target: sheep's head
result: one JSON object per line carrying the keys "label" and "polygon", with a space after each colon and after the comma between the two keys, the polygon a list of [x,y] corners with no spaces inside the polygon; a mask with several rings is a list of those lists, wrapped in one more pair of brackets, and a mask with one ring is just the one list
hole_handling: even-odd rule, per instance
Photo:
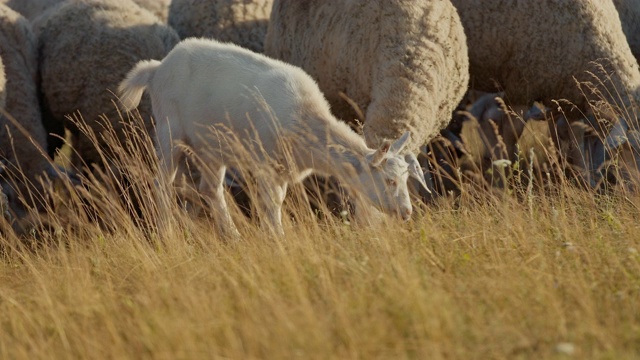
{"label": "sheep's head", "polygon": [[385,141],[381,146],[366,157],[366,165],[358,173],[358,187],[366,198],[383,211],[389,214],[394,214],[407,221],[410,217],[412,212],[412,207],[407,182],[409,177],[414,177],[422,180],[424,184],[424,176],[409,156],[409,163],[401,153],[409,138],[408,131],[401,138],[394,142]]}
{"label": "sheep's head", "polygon": [[68,182],[72,185],[82,185],[79,177],[73,172],[53,164],[49,163],[37,179],[29,180],[22,176],[12,173],[10,168],[12,167],[6,159],[0,160],[0,219],[0,224],[5,223],[11,225],[16,234],[20,235],[32,230],[42,225],[42,219],[40,219],[38,214],[45,214],[51,206],[50,197],[46,195],[45,185],[41,181],[41,176],[46,176],[48,180],[54,180]]}
{"label": "sheep's head", "polygon": [[1,217],[10,224],[15,224],[14,220],[25,218],[28,214],[28,209],[25,205],[20,196],[21,190],[18,189],[19,187],[14,180],[10,180],[6,170],[7,166],[7,161],[3,158],[0,162],[0,217]]}

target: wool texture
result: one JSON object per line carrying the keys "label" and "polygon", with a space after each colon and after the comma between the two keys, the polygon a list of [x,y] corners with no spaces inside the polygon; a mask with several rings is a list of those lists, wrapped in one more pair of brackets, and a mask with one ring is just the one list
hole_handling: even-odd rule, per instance
{"label": "wool texture", "polygon": [[406,131],[411,131],[410,150],[415,152],[450,122],[452,112],[467,90],[469,75],[466,37],[456,10],[449,0],[420,1],[398,0],[377,0],[325,1],[303,0],[295,1],[275,0],[265,45],[265,54],[301,67],[315,78],[331,105],[333,113],[344,121],[353,123],[356,113],[353,108],[339,93],[345,93],[364,113],[364,135],[368,145],[374,147],[386,140],[396,139]]}

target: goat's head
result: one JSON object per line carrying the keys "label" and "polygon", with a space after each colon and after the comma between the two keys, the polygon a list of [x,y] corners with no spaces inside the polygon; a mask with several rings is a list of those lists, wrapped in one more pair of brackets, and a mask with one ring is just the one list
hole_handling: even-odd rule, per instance
{"label": "goat's head", "polygon": [[365,197],[384,212],[396,215],[406,221],[411,217],[412,208],[407,182],[409,176],[419,178],[424,182],[424,176],[412,163],[408,162],[401,153],[410,137],[408,132],[393,143],[388,141],[384,142],[379,148],[368,155],[365,162],[366,166],[359,170],[357,175],[360,189]]}

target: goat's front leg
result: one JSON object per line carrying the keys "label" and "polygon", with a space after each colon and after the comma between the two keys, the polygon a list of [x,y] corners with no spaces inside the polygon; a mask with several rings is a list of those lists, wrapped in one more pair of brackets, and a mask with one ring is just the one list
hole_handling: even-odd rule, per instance
{"label": "goat's front leg", "polygon": [[353,200],[354,206],[355,206],[353,218],[356,225],[362,227],[369,227],[378,226],[382,224],[386,215],[374,206],[370,204],[359,196],[356,196]]}
{"label": "goat's front leg", "polygon": [[279,184],[264,180],[258,180],[258,192],[259,200],[257,203],[258,211],[258,215],[260,219],[260,224],[263,229],[277,236],[283,236],[284,232],[282,224],[282,207],[287,189],[287,183]]}
{"label": "goat's front leg", "polygon": [[209,206],[212,210],[214,220],[220,234],[226,238],[240,238],[240,234],[237,229],[231,217],[224,195],[224,186],[223,186],[225,171],[225,167],[222,167],[209,173],[202,173],[199,186],[199,191],[205,198]]}

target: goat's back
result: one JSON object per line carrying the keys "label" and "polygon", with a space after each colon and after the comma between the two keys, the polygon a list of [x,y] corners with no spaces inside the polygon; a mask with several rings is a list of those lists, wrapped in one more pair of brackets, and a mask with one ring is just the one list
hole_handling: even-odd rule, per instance
{"label": "goat's back", "polygon": [[181,43],[168,54],[156,71],[149,87],[156,118],[178,118],[190,137],[198,134],[199,125],[223,125],[232,129],[236,135],[240,136],[257,131],[263,140],[267,133],[273,132],[277,128],[289,128],[293,122],[304,116],[301,112],[316,111],[323,113],[330,117],[329,106],[314,81],[301,69],[274,59],[269,58],[232,44],[203,39],[188,39]]}

